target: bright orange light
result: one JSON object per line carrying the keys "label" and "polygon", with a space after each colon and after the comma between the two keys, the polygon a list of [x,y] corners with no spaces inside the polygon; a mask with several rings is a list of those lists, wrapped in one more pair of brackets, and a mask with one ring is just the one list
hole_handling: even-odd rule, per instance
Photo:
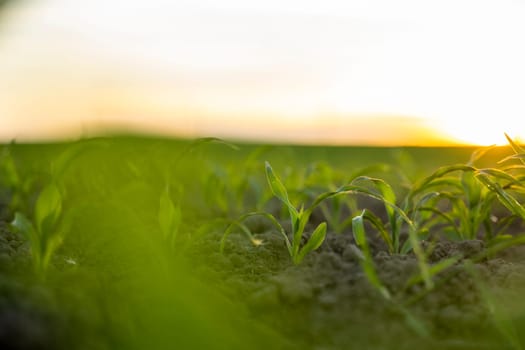
{"label": "bright orange light", "polygon": [[491,145],[506,145],[507,141],[504,135],[506,133],[516,139],[523,139],[525,131],[525,121],[513,120],[508,117],[500,117],[473,119],[457,117],[459,118],[443,118],[435,122],[436,131],[449,139],[453,142],[470,145],[488,146]]}

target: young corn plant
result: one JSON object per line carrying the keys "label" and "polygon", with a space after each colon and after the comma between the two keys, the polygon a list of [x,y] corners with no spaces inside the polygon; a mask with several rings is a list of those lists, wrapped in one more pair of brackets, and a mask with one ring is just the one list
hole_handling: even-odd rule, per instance
{"label": "young corn plant", "polygon": [[[494,147],[489,147],[473,153],[468,163],[442,167],[415,185],[407,197],[405,205],[405,210],[413,210],[418,206],[420,222],[426,221],[427,232],[432,225],[437,224],[445,225],[444,231],[448,231],[454,238],[463,239],[475,239],[484,231],[484,240],[490,240],[499,235],[504,229],[515,217],[498,218],[493,215],[493,211],[498,195],[483,183],[486,176],[504,180],[510,183],[517,182],[508,172],[495,168],[478,169],[474,164],[489,151]],[[428,199],[424,205],[418,205],[418,199],[425,197]],[[440,204],[446,204],[445,210]],[[430,197],[430,192],[435,194]],[[452,175],[457,172],[460,175]]]}
{"label": "young corn plant", "polygon": [[[475,239],[483,232],[483,238],[487,241],[497,240],[503,238],[505,228],[517,218],[523,218],[525,212],[515,196],[509,192],[523,192],[524,188],[523,184],[524,176],[514,176],[513,172],[525,170],[525,165],[513,165],[502,168],[476,168],[475,163],[494,147],[489,147],[473,153],[468,163],[442,167],[429,176],[418,182],[413,186],[406,199],[404,209],[408,212],[418,211],[418,221],[427,233],[432,225],[445,225],[443,231],[447,231],[456,239]],[[506,135],[515,154],[502,160],[498,164],[511,160],[525,161],[525,153],[522,148]],[[513,214],[508,216],[496,217],[493,213],[497,200]]]}
{"label": "young corn plant", "polygon": [[[509,191],[518,191],[525,192],[523,178],[511,175],[509,170],[523,170],[524,166],[513,166],[502,169],[492,168],[478,169],[474,167],[474,162],[487,152],[490,148],[474,152],[468,164],[443,167],[417,184],[407,198],[407,203],[412,203],[412,211],[420,213],[418,225],[426,219],[431,218],[441,220],[451,227],[460,239],[474,239],[482,226],[486,229],[484,238],[488,241],[488,248],[474,257],[469,257],[473,261],[480,261],[492,255],[496,252],[523,243],[525,238],[521,236],[514,237],[503,233],[508,224],[517,217],[525,218],[525,209]],[[430,266],[429,270],[430,276],[435,276],[461,260],[463,256],[454,256]],[[492,210],[497,199],[513,214],[502,219],[493,217]],[[447,212],[439,210],[437,204],[442,199],[448,200],[452,208]],[[422,275],[415,275],[407,283],[407,288],[422,281]],[[513,159],[522,160],[521,153],[517,153],[504,159],[498,163]],[[507,136],[511,145],[515,152],[524,151]],[[497,221],[499,225],[497,231],[493,231],[491,221]],[[450,177],[449,173],[460,171],[459,177]],[[435,188],[440,189],[440,192],[425,192]],[[415,200],[421,193],[425,193],[419,201]]]}
{"label": "young corn plant", "polygon": [[[367,236],[365,226],[365,222],[369,223],[379,234],[388,247],[390,254],[405,254],[412,250],[416,256],[419,265],[418,282],[424,282],[427,290],[431,290],[434,285],[432,277],[457,260],[451,259],[442,264],[430,266],[426,261],[426,255],[420,243],[422,228],[418,219],[419,209],[434,196],[434,193],[425,195],[415,204],[416,210],[408,213],[396,205],[397,199],[392,187],[383,180],[362,175],[354,178],[349,185],[343,186],[332,192],[328,192],[321,195],[314,201],[314,206],[329,198],[343,194],[356,194],[363,195],[381,202],[384,206],[387,218],[386,223],[369,209],[364,209],[360,214],[350,219],[355,241],[357,246],[352,246],[355,254],[358,258],[368,280],[386,299],[390,299],[390,293],[377,276],[371,251],[367,242]],[[401,234],[405,229],[408,234],[408,240],[401,242]],[[348,219],[342,224],[347,225]]]}
{"label": "young corn plant", "polygon": [[273,194],[287,207],[290,216],[292,235],[292,239],[291,243],[287,238],[285,241],[292,259],[295,264],[299,264],[309,252],[317,249],[324,242],[327,227],[325,222],[320,223],[314,231],[311,236],[303,247],[300,246],[305,227],[315,207],[312,206],[304,211],[304,206],[299,210],[291,203],[288,196],[288,192],[280,180],[275,174],[270,164],[266,161],[265,165],[267,180]]}
{"label": "young corn plant", "polygon": [[[442,230],[459,239],[473,239],[477,237],[483,227],[487,236],[492,236],[492,211],[495,202],[496,196],[481,183],[477,177],[480,170],[474,166],[475,162],[491,149],[490,147],[473,153],[470,160],[467,164],[460,164],[442,167],[429,176],[416,183],[407,196],[404,209],[408,212],[418,211],[418,221],[428,234],[432,226],[437,225],[446,226]],[[496,169],[487,169],[485,171],[496,172]]]}
{"label": "young corn plant", "polygon": [[488,188],[491,192],[495,194],[500,203],[508,209],[512,213],[525,220],[525,207],[520,203],[516,197],[511,194],[510,190],[525,192],[525,185],[517,178],[503,171],[492,169],[482,169],[477,172],[476,176],[479,181]]}
{"label": "young corn plant", "polygon": [[[463,193],[463,200],[455,198],[453,201],[453,208],[458,213],[454,213],[459,222],[458,232],[461,239],[475,239],[482,228],[485,228],[485,238],[490,238],[492,234],[491,228],[492,212],[495,203],[496,197],[493,192],[489,191],[476,177],[478,170],[474,171],[465,171],[461,173],[460,178],[461,189]],[[470,160],[467,165],[474,168],[476,162],[493,147],[490,147],[474,152]]]}
{"label": "young corn plant", "polygon": [[[377,217],[366,208],[360,214],[352,218],[352,229],[355,241],[358,247],[352,245],[351,247],[358,259],[368,281],[391,306],[399,312],[403,316],[405,324],[413,330],[417,334],[422,337],[427,337],[430,333],[422,321],[418,319],[400,301],[393,298],[386,286],[382,283],[378,275],[367,239],[365,228],[365,220],[376,223],[374,225],[381,226],[381,222],[377,222]],[[432,267],[428,270],[431,278],[433,272]],[[420,272],[417,277],[424,276]],[[423,278],[417,282],[423,281]]]}
{"label": "young corn plant", "polygon": [[355,254],[358,258],[361,266],[369,283],[385,298],[389,300],[391,299],[390,293],[378,277],[372,255],[366,235],[364,222],[367,220],[374,222],[377,227],[382,227],[381,223],[377,221],[377,217],[365,208],[360,215],[355,216],[352,220],[352,230],[356,244],[360,249],[354,246],[351,246]]}
{"label": "young corn plant", "polygon": [[[433,288],[433,283],[428,265],[426,262],[426,257],[420,243],[420,238],[418,232],[419,229],[413,218],[411,218],[400,208],[396,204],[396,196],[390,185],[381,179],[373,178],[365,176],[361,176],[354,179],[350,185],[344,186],[339,190],[349,193],[355,193],[362,194],[374,199],[378,200],[383,203],[387,216],[387,223],[385,224],[378,216],[368,209],[364,209],[361,214],[352,218],[352,229],[356,243],[362,252],[360,260],[366,275],[372,285],[376,287],[382,295],[386,295],[386,290],[380,283],[374,272],[373,261],[366,238],[365,222],[367,222],[379,232],[380,236],[387,245],[389,250],[390,254],[405,254],[412,250],[416,256],[418,263],[420,273],[427,288]],[[408,238],[402,245],[400,240],[403,224],[407,225],[408,233]]]}
{"label": "young corn plant", "polygon": [[510,158],[519,159],[522,164],[525,165],[525,148],[522,147],[507,134],[505,132],[505,136],[510,146],[514,152],[514,155],[510,156]]}
{"label": "young corn plant", "polygon": [[0,151],[0,186],[8,190],[10,201],[8,206],[11,212],[22,211],[27,211],[26,204],[29,200],[30,194],[32,191],[35,178],[30,176],[21,177],[12,154],[11,145],[3,147]]}
{"label": "young corn plant", "polygon": [[36,201],[33,218],[33,221],[20,212],[16,212],[15,217],[11,224],[17,230],[27,238],[31,247],[31,253],[34,269],[38,276],[45,279],[50,262],[57,249],[61,244],[67,229],[67,224],[65,220],[62,220],[63,203],[63,199],[57,187],[54,183],[50,183],[41,191]]}
{"label": "young corn plant", "polygon": [[[499,221],[508,223],[510,220],[505,221],[505,219],[512,219],[516,218],[525,219],[525,206],[519,202],[519,195],[525,194],[525,176],[522,174],[525,169],[525,149],[519,145],[511,138],[506,133],[505,135],[514,154],[499,161],[498,164],[502,164],[508,161],[518,160],[521,164],[506,166],[499,169],[493,168],[477,170],[475,174],[476,178],[494,198],[498,200],[512,215]],[[493,238],[510,239],[511,236],[502,234]],[[519,173],[514,175],[517,171]]]}
{"label": "young corn plant", "polygon": [[[525,149],[519,145],[511,138],[506,133],[505,135],[514,154],[499,161],[500,164],[513,160],[519,160],[520,164],[508,166],[500,170],[490,169],[483,169],[476,174],[478,179],[491,191],[495,194],[500,203],[508,209],[512,213],[521,219],[525,219],[525,206],[519,202],[517,195],[525,193],[525,175],[522,174],[525,169]],[[513,175],[514,171],[519,171],[519,174]]]}
{"label": "young corn plant", "polygon": [[280,223],[273,215],[263,212],[255,212],[246,214],[230,224],[223,235],[221,242],[221,252],[224,248],[225,240],[234,228],[238,227],[245,233],[255,246],[262,243],[255,238],[243,221],[252,216],[259,215],[268,218],[279,231],[285,242],[289,254],[294,264],[300,264],[308,253],[319,248],[323,242],[326,236],[326,222],[320,223],[315,229],[305,244],[301,246],[305,228],[315,206],[311,206],[305,210],[303,205],[299,211],[290,201],[287,190],[281,181],[274,172],[270,164],[266,161],[265,165],[267,181],[272,192],[285,206],[288,210],[291,224],[291,240]]}

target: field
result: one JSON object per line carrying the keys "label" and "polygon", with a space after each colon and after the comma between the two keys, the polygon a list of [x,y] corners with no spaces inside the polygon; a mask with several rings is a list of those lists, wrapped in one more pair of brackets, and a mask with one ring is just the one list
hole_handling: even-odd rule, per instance
{"label": "field", "polygon": [[330,147],[236,144],[213,138],[188,141],[129,136],[116,136],[53,144],[8,144],[0,147],[0,349],[480,349],[520,349],[525,348],[525,249],[524,150],[509,138],[509,146],[489,148],[406,148]]}

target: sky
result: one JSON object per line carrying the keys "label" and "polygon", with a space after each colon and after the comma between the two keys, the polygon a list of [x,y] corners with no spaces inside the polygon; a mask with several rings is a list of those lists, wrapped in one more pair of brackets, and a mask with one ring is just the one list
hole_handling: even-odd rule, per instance
{"label": "sky", "polygon": [[525,137],[525,47],[522,43],[525,32],[525,0],[357,1],[347,0],[303,1],[287,0],[246,1],[236,0],[147,0],[20,0],[6,9],[0,19],[0,140],[38,140],[52,138],[90,136],[104,130],[130,130],[177,136],[216,136],[225,138],[300,143],[397,145],[441,145],[455,143],[484,144],[505,143],[504,132],[521,139]]}

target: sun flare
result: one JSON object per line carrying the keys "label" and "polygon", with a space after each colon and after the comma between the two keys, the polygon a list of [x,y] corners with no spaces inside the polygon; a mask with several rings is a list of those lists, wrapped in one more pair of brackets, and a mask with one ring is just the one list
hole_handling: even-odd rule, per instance
{"label": "sun flare", "polygon": [[505,133],[517,140],[523,140],[525,126],[523,122],[506,120],[509,118],[500,118],[497,120],[493,118],[486,118],[477,120],[465,118],[467,119],[455,118],[457,119],[443,119],[435,123],[437,132],[447,136],[453,142],[461,144],[482,146],[497,145],[503,145],[507,144]]}

